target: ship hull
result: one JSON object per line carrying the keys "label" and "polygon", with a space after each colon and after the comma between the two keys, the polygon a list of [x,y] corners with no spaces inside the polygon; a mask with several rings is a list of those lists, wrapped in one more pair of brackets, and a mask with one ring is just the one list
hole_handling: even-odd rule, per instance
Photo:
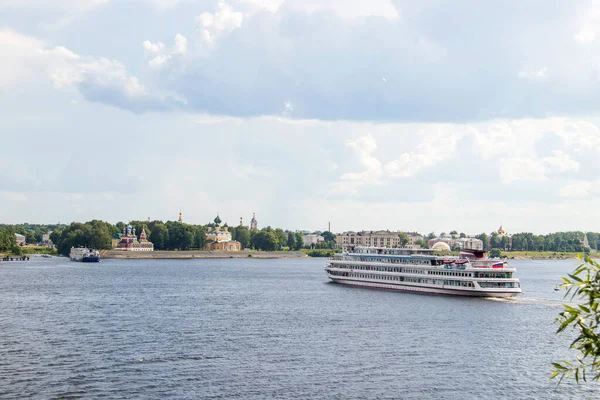
{"label": "ship hull", "polygon": [[332,282],[349,286],[358,287],[409,292],[427,294],[435,294],[474,297],[497,297],[501,298],[514,297],[520,294],[520,290],[491,291],[487,290],[482,290],[449,288],[429,286],[411,285],[395,283],[359,280],[357,279],[346,279],[329,276]]}
{"label": "ship hull", "polygon": [[89,263],[92,262],[98,262],[100,261],[100,257],[85,257],[80,261],[83,262]]}

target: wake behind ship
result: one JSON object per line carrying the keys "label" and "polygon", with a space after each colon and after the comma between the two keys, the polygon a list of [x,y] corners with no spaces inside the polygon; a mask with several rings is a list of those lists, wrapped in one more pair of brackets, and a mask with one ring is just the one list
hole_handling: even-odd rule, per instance
{"label": "wake behind ship", "polygon": [[72,247],[69,256],[72,261],[89,262],[100,262],[100,255],[98,251],[93,249],[89,249],[85,247]]}
{"label": "wake behind ship", "polygon": [[512,275],[517,271],[501,259],[488,259],[483,251],[475,250],[463,250],[459,256],[449,257],[435,256],[432,249],[385,248],[373,247],[357,247],[328,259],[325,268],[328,277],[334,282],[346,285],[437,294],[486,297],[512,297],[521,293],[520,281]]}

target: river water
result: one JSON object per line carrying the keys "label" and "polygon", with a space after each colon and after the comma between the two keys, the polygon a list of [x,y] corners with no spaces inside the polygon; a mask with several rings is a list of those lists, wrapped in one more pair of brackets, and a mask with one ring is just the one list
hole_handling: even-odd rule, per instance
{"label": "river water", "polygon": [[554,320],[560,311],[563,293],[553,291],[561,276],[572,270],[575,261],[513,261],[524,292],[517,300],[495,300],[438,296],[355,288],[328,283],[323,269],[324,259],[124,260],[103,260],[98,264],[80,264],[63,258],[39,259],[24,262],[0,263],[0,399],[72,399],[83,398],[122,399],[231,399],[295,399],[316,398],[339,399],[579,399],[600,397],[600,384],[562,384],[550,379],[551,362],[571,356],[566,349],[574,334],[556,336]]}

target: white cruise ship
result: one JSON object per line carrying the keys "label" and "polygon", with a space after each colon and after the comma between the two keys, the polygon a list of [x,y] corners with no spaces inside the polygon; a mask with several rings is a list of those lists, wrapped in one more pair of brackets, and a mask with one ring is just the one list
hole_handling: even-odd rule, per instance
{"label": "white cruise ship", "polygon": [[513,276],[515,269],[502,260],[487,258],[484,252],[479,250],[463,250],[459,256],[445,257],[434,255],[432,249],[386,248],[372,247],[355,247],[355,248],[328,259],[325,269],[328,276],[333,282],[355,286],[436,294],[487,297],[512,297],[521,293],[519,280]]}
{"label": "white cruise ship", "polygon": [[85,247],[72,247],[69,256],[72,261],[89,262],[100,262],[100,255],[98,251],[93,249],[89,249]]}

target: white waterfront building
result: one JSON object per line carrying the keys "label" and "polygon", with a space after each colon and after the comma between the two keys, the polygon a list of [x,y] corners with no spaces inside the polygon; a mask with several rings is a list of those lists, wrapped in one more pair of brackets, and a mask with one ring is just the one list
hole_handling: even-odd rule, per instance
{"label": "white waterfront building", "polygon": [[325,240],[323,236],[316,234],[304,234],[306,235],[302,235],[303,245],[305,247],[309,247],[316,244],[324,242]]}

